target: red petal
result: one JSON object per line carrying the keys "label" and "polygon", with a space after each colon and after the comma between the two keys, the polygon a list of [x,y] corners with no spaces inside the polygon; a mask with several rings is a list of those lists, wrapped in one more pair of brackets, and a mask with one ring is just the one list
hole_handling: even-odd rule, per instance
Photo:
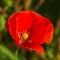
{"label": "red petal", "polygon": [[50,20],[34,12],[32,12],[32,14],[35,19],[35,21],[31,29],[31,36],[32,34],[31,39],[34,44],[37,44],[48,43],[52,40],[53,32],[53,26]]}
{"label": "red petal", "polygon": [[25,32],[26,32],[31,28],[33,21],[33,19],[30,13],[30,11],[22,11],[14,14],[9,18],[7,23],[6,24],[7,28],[9,31],[16,44],[19,45],[20,43],[20,39],[18,35],[18,33],[22,32],[20,33]]}
{"label": "red petal", "polygon": [[35,46],[34,50],[38,53],[42,55],[43,55],[44,51],[44,48],[41,46]]}
{"label": "red petal", "polygon": [[11,35],[11,36],[15,41],[16,39],[16,28],[17,30],[16,18],[19,13],[16,13],[12,15],[8,20],[6,24],[6,26]]}
{"label": "red petal", "polygon": [[[33,19],[30,13],[30,11],[21,11],[17,17],[16,19],[17,21],[16,25],[17,23],[17,30],[16,28],[17,34],[18,36],[18,33],[22,32],[20,33],[27,32],[28,33],[30,28],[32,27]],[[20,41],[18,44],[20,45]],[[18,42],[20,40],[19,38]]]}
{"label": "red petal", "polygon": [[30,13],[30,11],[21,11],[18,16],[17,18],[17,22],[18,26],[17,24],[18,28],[18,32],[28,31],[31,27],[33,22],[33,19]]}
{"label": "red petal", "polygon": [[[48,25],[47,23],[46,31],[42,40],[44,43],[50,43],[53,37],[53,25],[50,21]],[[47,21],[50,20],[46,18]]]}
{"label": "red petal", "polygon": [[21,42],[20,47],[25,49],[28,50],[33,50],[34,48],[33,49],[34,45],[28,42],[24,43],[22,43]]}

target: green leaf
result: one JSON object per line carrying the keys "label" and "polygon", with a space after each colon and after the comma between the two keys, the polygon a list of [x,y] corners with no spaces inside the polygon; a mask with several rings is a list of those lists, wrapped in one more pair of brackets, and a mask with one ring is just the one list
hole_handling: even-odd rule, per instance
{"label": "green leaf", "polygon": [[[1,53],[6,56],[7,56],[7,59],[9,56],[10,60],[15,60],[16,57],[15,56],[10,50],[9,52],[9,49],[2,45],[0,45],[0,53]],[[0,56],[1,56],[1,55],[0,54]]]}
{"label": "green leaf", "polygon": [[5,18],[2,16],[0,16],[0,31],[2,31],[4,29],[5,25]]}
{"label": "green leaf", "polygon": [[26,60],[26,58],[22,55],[18,56],[17,54],[17,56],[11,52],[8,48],[3,45],[0,45],[0,59],[7,60],[16,60],[16,56],[17,58],[17,60]]}
{"label": "green leaf", "polygon": [[49,58],[53,58],[54,57],[53,52],[53,50],[51,49],[47,49],[47,51],[46,51]]}
{"label": "green leaf", "polygon": [[5,1],[7,5],[7,6],[11,7],[13,4],[13,0],[5,0]]}

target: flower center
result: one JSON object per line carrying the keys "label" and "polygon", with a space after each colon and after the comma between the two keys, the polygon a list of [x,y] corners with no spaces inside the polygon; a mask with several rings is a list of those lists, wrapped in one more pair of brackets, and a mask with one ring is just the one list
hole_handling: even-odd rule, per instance
{"label": "flower center", "polygon": [[24,40],[28,39],[28,33],[24,33],[22,36],[22,37]]}
{"label": "flower center", "polygon": [[24,42],[28,39],[28,33],[23,33],[21,37],[21,41]]}
{"label": "flower center", "polygon": [[19,33],[18,35],[22,42],[25,42],[28,38],[29,37],[28,33],[24,32],[25,33]]}

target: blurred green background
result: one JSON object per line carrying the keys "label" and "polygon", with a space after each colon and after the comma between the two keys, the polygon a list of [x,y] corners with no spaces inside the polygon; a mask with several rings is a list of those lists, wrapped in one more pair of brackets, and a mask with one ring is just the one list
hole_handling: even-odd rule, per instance
{"label": "blurred green background", "polygon": [[24,10],[32,10],[38,12],[40,14],[41,14],[46,17],[50,18],[54,26],[54,35],[53,39],[51,43],[47,45],[43,45],[45,49],[45,52],[43,56],[42,56],[37,53],[33,51],[27,51],[21,48],[18,50],[17,59],[18,60],[60,60],[60,0],[0,0],[0,60],[16,60],[16,50],[17,48],[14,43],[10,35],[5,26],[6,21],[8,20],[9,16],[15,12],[18,12]]}

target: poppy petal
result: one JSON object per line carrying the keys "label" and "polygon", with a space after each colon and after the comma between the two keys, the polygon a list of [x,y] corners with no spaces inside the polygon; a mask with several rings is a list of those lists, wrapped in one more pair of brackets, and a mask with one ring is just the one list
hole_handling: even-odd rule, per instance
{"label": "poppy petal", "polygon": [[11,35],[11,36],[15,41],[16,37],[16,26],[17,28],[16,23],[16,18],[19,13],[14,13],[8,20],[6,23],[6,26]]}
{"label": "poppy petal", "polygon": [[[17,30],[16,28],[17,34],[18,35],[18,33],[22,33],[22,34],[26,33],[24,32],[29,33],[29,29],[32,27],[33,19],[30,13],[30,11],[23,11],[19,12],[19,14],[16,19],[17,21],[16,25],[17,23]],[[18,37],[19,39],[17,40],[22,42],[21,43],[19,41],[19,45],[23,42],[22,41],[19,37],[19,36]]]}
{"label": "poppy petal", "polygon": [[[27,31],[31,28],[33,21],[33,19],[30,13],[30,11],[21,11],[18,16],[17,18],[17,22],[18,26],[17,24],[18,28],[18,32],[22,32]],[[19,29],[19,27],[20,27],[20,28]]]}
{"label": "poppy petal", "polygon": [[[47,23],[46,31],[44,36],[42,40],[43,41],[45,42],[43,43],[50,43],[53,37],[53,26],[51,22],[48,24]],[[50,20],[48,18],[45,19]]]}
{"label": "poppy petal", "polygon": [[38,53],[42,55],[44,52],[44,48],[41,46],[35,46],[34,50]]}
{"label": "poppy petal", "polygon": [[53,32],[53,26],[50,20],[51,19],[48,19],[34,12],[32,12],[34,18],[36,18],[35,22],[32,27],[31,30],[32,31],[30,31],[32,36],[31,37],[32,42],[33,40],[33,43],[37,44],[48,43],[52,40]]}

